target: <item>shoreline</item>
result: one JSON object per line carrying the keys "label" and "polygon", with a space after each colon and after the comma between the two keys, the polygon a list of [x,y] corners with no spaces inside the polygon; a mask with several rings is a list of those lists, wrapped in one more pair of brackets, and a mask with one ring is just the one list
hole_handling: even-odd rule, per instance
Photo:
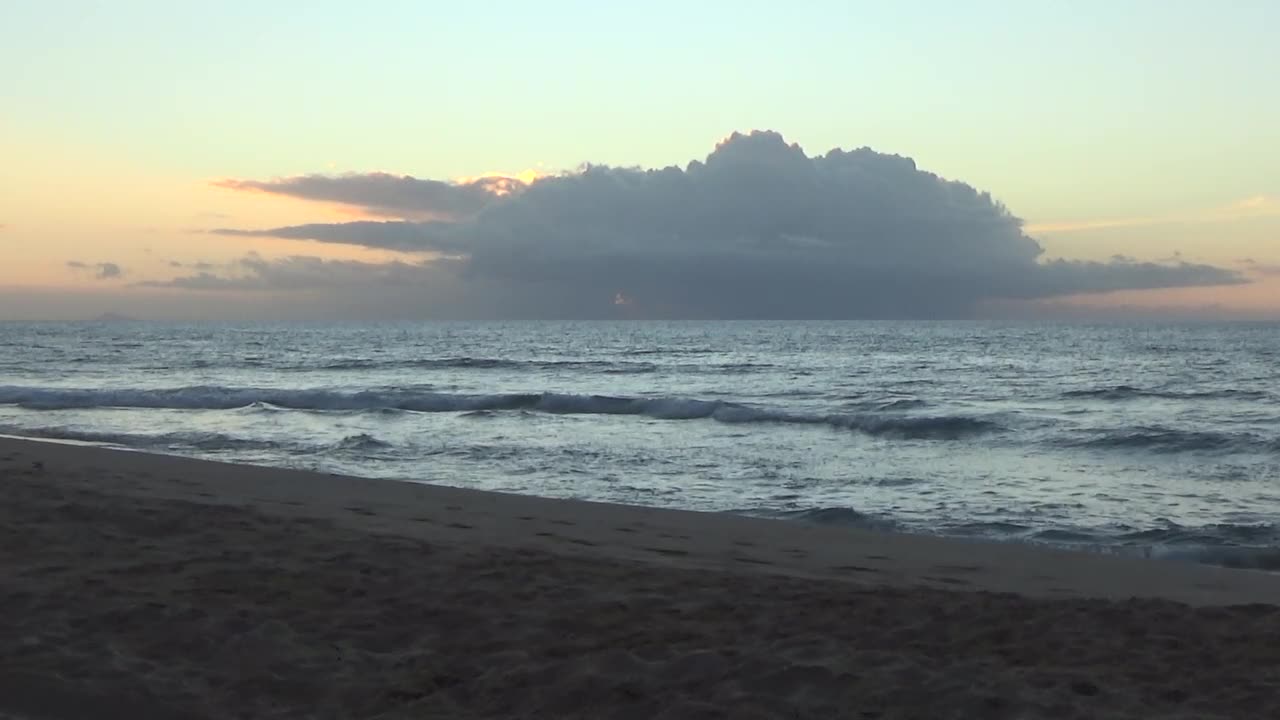
{"label": "shoreline", "polygon": [[[1199,553],[1175,546],[1165,546],[1161,552],[1155,547],[1059,543],[970,535],[954,535],[848,524],[812,522],[804,519],[733,511],[706,511],[643,505],[625,505],[603,501],[559,498],[434,484],[430,481],[407,478],[365,477],[314,470],[302,470],[273,465],[262,465],[207,459],[182,454],[157,452],[97,442],[60,438],[32,437],[0,433],[0,444],[6,441],[57,445],[205,463],[236,468],[250,468],[308,474],[320,477],[342,478],[351,482],[398,483],[513,498],[531,498],[548,502],[581,503],[588,507],[629,508],[639,511],[690,513],[697,517],[730,517],[830,528],[835,531],[848,531],[864,535],[931,539],[949,543],[976,544],[982,547],[1009,546],[1059,553],[1145,562],[1166,563],[1262,573],[1280,578],[1280,566],[1258,565],[1252,555],[1263,548],[1224,545],[1198,547]],[[1209,562],[1198,559],[1203,554],[1222,558],[1225,562]],[[1280,547],[1273,554],[1280,560]]]}
{"label": "shoreline", "polygon": [[[296,469],[231,463],[58,441],[0,436],[0,456],[37,457],[45,472],[63,479],[83,467],[112,468],[112,477],[75,482],[82,490],[220,506],[244,506],[272,515],[333,522],[349,529],[454,544],[515,548],[535,546],[561,553],[694,567],[701,569],[762,572],[847,581],[860,585],[929,585],[1049,597],[1160,598],[1193,604],[1280,603],[1280,574],[1259,570],[1086,552],[1044,545],[906,533],[742,515],[522,495],[402,480],[358,477]],[[634,543],[596,542],[627,526],[649,529],[656,548],[637,548]],[[443,506],[445,513],[468,520],[444,527],[422,520]],[[553,530],[578,525],[589,540]],[[676,552],[659,552],[664,544],[692,546]],[[1057,570],[1051,574],[1031,570],[1039,565]]]}
{"label": "shoreline", "polygon": [[132,716],[185,719],[231,717],[714,717],[1024,717],[1280,717],[1280,576],[1266,573],[726,515],[509,495],[400,481],[364,479],[0,437],[0,715],[45,720],[101,716],[101,707],[131,708]]}

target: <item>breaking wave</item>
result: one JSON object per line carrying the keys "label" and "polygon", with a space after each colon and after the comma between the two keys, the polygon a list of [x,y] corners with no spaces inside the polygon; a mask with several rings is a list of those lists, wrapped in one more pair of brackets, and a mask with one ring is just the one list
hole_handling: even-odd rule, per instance
{"label": "breaking wave", "polygon": [[253,408],[269,411],[280,408],[289,410],[383,412],[389,411],[470,413],[519,410],[556,414],[636,415],[665,420],[711,419],[722,423],[768,423],[828,426],[888,438],[932,440],[952,440],[1003,431],[1002,425],[991,419],[962,415],[904,415],[900,411],[811,414],[783,411],[726,401],[668,397],[651,398],[545,393],[495,394],[455,394],[387,389],[355,392],[324,390],[251,388],[205,386],[159,389],[58,389],[0,386],[0,403],[35,410],[118,408],[217,410]]}

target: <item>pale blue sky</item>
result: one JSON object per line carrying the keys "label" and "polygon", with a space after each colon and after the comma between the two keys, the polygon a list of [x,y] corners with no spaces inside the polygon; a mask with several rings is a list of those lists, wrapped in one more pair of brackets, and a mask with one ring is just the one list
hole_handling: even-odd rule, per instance
{"label": "pale blue sky", "polygon": [[[990,189],[1025,213],[1067,215],[1082,204],[1097,213],[1138,213],[1191,203],[1207,204],[1276,189],[1280,94],[1273,90],[1280,64],[1280,3],[1266,1],[1210,2],[675,2],[617,5],[595,2],[242,2],[10,0],[0,12],[6,125],[49,143],[96,145],[162,173],[253,177],[322,170],[387,169],[437,177],[585,161],[650,165],[687,162],[733,129],[774,128],[814,152],[862,144],[914,156],[925,166]],[[1083,198],[1080,185],[1087,182],[1123,195]]]}

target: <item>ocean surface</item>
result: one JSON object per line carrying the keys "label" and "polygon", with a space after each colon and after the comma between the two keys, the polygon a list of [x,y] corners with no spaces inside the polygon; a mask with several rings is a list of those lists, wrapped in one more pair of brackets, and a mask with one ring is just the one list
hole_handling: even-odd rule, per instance
{"label": "ocean surface", "polygon": [[97,443],[143,451],[560,497],[735,513],[958,536],[977,536],[1280,570],[1280,324],[1108,325],[878,322],[464,323],[352,325],[187,325],[126,323],[0,324],[0,434]]}

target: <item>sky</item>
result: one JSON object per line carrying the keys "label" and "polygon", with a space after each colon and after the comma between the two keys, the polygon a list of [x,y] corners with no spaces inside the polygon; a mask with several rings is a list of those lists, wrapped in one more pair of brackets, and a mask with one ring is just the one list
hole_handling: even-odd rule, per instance
{"label": "sky", "polygon": [[1271,89],[1280,61],[1280,4],[1269,0],[1129,2],[665,2],[628,5],[569,1],[452,3],[400,0],[197,3],[143,0],[6,0],[0,17],[0,319],[75,319],[109,311],[156,319],[375,319],[523,317],[1143,317],[1280,318],[1280,94]]}

